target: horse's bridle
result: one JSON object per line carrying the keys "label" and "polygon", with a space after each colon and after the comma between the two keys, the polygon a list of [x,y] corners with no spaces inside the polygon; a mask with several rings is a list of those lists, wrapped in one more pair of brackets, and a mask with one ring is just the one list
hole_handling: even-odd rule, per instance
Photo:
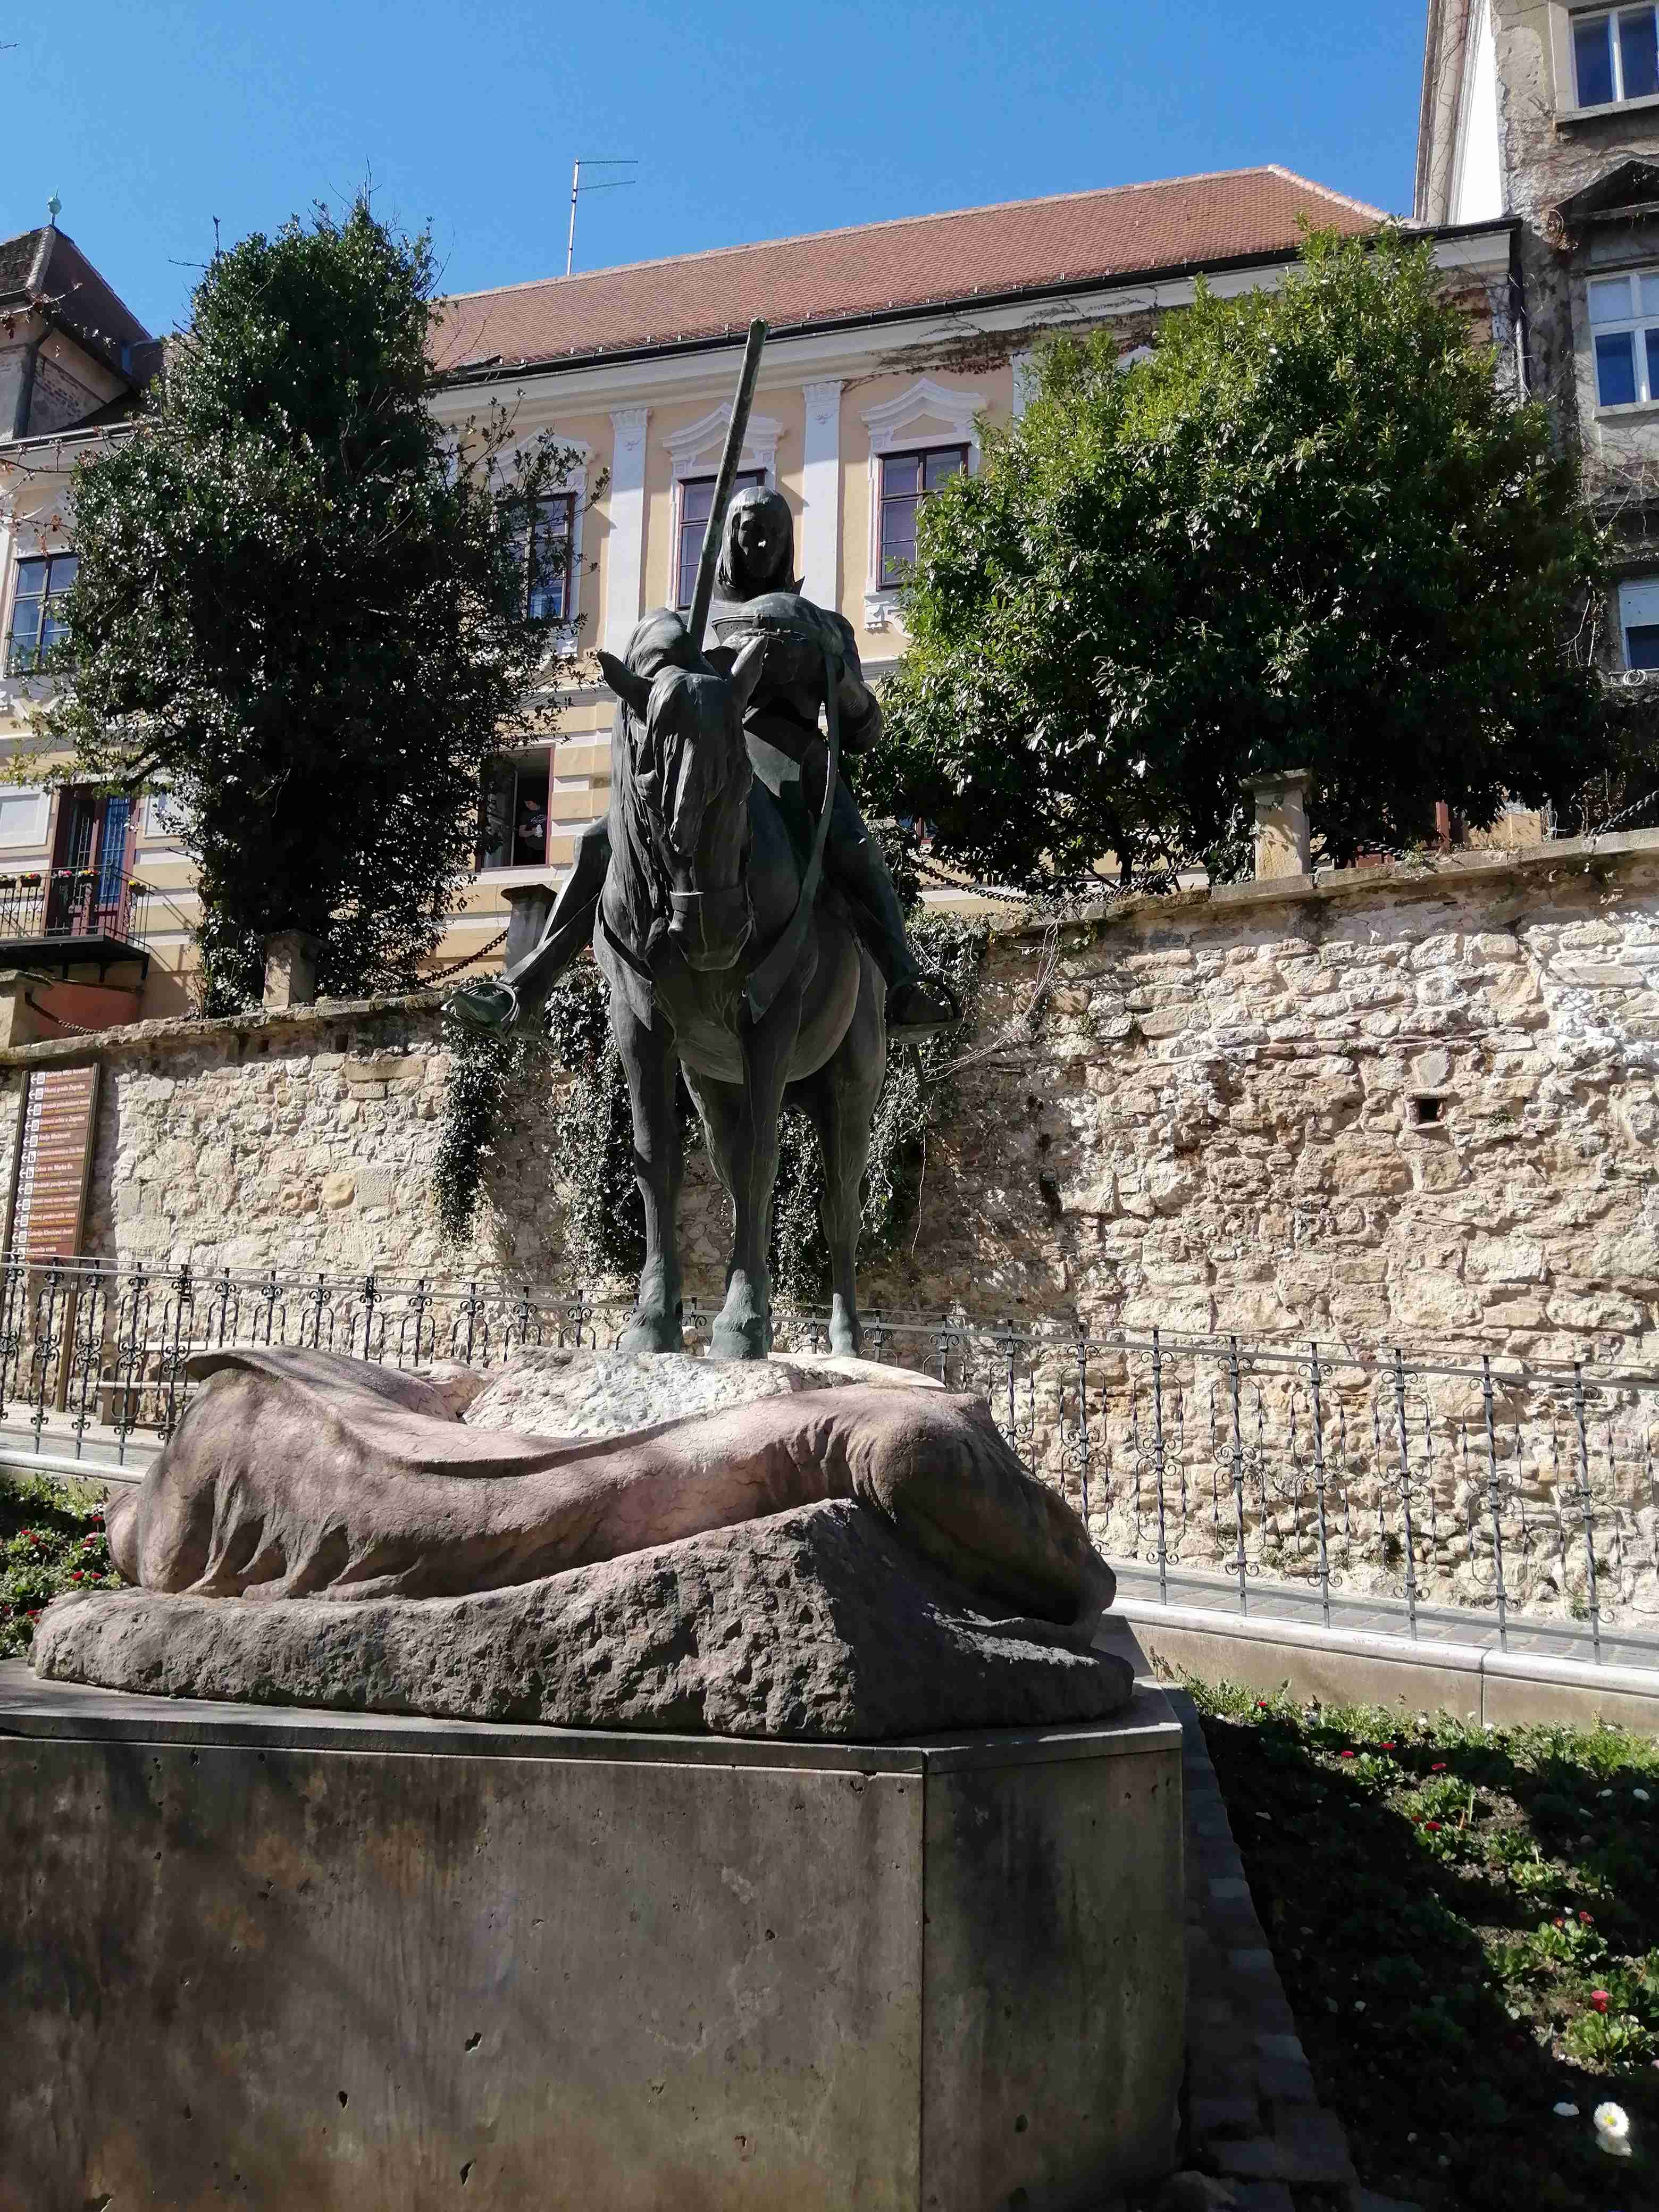
{"label": "horse's bridle", "polygon": [[[838,778],[840,741],[838,685],[839,672],[827,641],[824,648],[828,757],[823,799],[811,851],[791,919],[744,983],[744,996],[750,1020],[757,1024],[763,1018],[801,953],[818,888]],[[754,933],[755,919],[745,872],[738,884],[704,892],[668,893],[674,916],[696,920],[698,942],[707,943],[706,918],[715,913],[715,902],[742,902],[743,929],[732,965]],[[654,986],[655,972],[617,935],[600,902],[599,922],[606,939],[630,969]],[[640,807],[659,860],[667,872],[661,820],[652,809]],[[653,949],[665,928],[660,922],[653,928],[647,951]]]}
{"label": "horse's bridle", "polygon": [[698,947],[708,949],[711,923],[716,945],[734,942],[736,948],[728,966],[734,965],[753,934],[755,921],[745,877],[732,886],[697,892],[669,892],[674,921],[682,926],[678,933],[684,939],[688,954]]}

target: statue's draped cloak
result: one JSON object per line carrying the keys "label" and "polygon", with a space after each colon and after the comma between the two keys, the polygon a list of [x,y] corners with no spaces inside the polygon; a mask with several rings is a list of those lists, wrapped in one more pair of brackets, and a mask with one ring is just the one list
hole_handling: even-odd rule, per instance
{"label": "statue's draped cloak", "polygon": [[1071,1508],[1022,1468],[980,1401],[963,1396],[856,1386],[799,1393],[682,1419],[609,1440],[544,1437],[472,1428],[456,1419],[436,1388],[413,1376],[325,1352],[252,1348],[215,1352],[191,1363],[204,1383],[137,1490],[109,1508],[111,1553],[124,1578],[153,1590],[216,1597],[430,1597],[504,1588],[809,1504],[851,1498],[878,1514],[931,1563],[994,1604],[1061,1625],[1083,1622],[1110,1601],[1113,1581]]}

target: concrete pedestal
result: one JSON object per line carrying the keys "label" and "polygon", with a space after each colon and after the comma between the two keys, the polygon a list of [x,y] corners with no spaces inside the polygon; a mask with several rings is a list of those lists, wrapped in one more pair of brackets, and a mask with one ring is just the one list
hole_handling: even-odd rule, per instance
{"label": "concrete pedestal", "polygon": [[848,2210],[1075,2212],[1171,2163],[1183,2042],[1180,1728],[1152,1686],[1113,1723],[863,1748],[628,1735],[191,1704],[40,1682],[16,1662],[0,1668],[0,2190],[3,2212],[246,2204],[276,2212],[423,2212],[429,2206],[594,2212]]}

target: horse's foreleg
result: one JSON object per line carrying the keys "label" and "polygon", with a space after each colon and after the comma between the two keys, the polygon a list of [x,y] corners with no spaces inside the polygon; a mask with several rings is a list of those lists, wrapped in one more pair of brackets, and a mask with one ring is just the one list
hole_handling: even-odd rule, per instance
{"label": "horse's foreleg", "polygon": [[885,1075],[886,1056],[879,979],[867,956],[861,956],[860,999],[843,1042],[816,1076],[800,1086],[800,1096],[817,1127],[823,1164],[819,1218],[829,1260],[831,1297],[830,1349],[836,1354],[856,1355],[861,1351],[861,1334],[856,1303],[856,1260],[872,1118]]}
{"label": "horse's foreleg", "polygon": [[619,1341],[619,1349],[629,1353],[670,1352],[683,1350],[681,1316],[682,1290],[677,1233],[677,1211],[683,1166],[683,1146],[674,1095],[678,1061],[673,1037],[665,1023],[647,1025],[635,1017],[623,992],[612,990],[611,1025],[627,1077],[634,1133],[635,1176],[643,1202],[646,1250],[633,1318]]}
{"label": "horse's foreleg", "polygon": [[777,1165],[781,1105],[799,1020],[799,997],[775,1004],[761,1024],[743,1032],[744,1080],[741,1091],[725,1085],[716,1118],[708,1121],[710,1138],[723,1152],[719,1171],[732,1197],[733,1235],[725,1302],[712,1333],[711,1356],[725,1359],[763,1359],[771,1347],[769,1251],[773,1196]]}

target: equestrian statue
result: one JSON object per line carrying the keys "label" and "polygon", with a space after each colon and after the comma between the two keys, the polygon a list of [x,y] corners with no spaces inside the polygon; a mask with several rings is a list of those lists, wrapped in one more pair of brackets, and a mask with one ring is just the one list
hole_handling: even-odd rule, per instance
{"label": "equestrian statue", "polygon": [[934,1034],[957,1018],[950,994],[916,961],[886,866],[840,775],[841,754],[866,749],[880,733],[881,708],[863,678],[850,623],[805,598],[794,579],[792,518],[778,493],[752,488],[731,499],[766,329],[751,324],[689,617],[662,609],[641,620],[622,659],[599,654],[616,696],[610,811],[578,838],[575,862],[535,947],[507,973],[456,994],[447,1012],[474,1028],[498,1031],[541,1007],[562,971],[590,940],[610,989],[611,1024],[629,1085],[647,1253],[623,1352],[665,1353],[683,1349],[676,1211],[683,1168],[674,1083],[684,1076],[734,1214],[726,1298],[711,1337],[715,1358],[762,1359],[771,1348],[769,1251],[780,1115],[787,1091],[817,1126],[824,1164],[821,1222],[830,1262],[832,1350],[857,1352],[856,1250],[872,1117],[884,1076],[888,1040]]}

